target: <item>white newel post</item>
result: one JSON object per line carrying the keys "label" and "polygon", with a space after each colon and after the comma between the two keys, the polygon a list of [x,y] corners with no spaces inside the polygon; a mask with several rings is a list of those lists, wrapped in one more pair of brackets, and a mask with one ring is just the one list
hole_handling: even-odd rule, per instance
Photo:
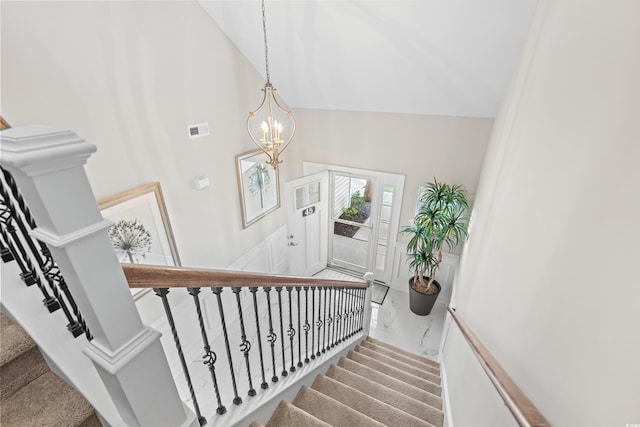
{"label": "white newel post", "polygon": [[1,134],[1,165],[12,173],[38,225],[33,234],[39,239],[47,243],[94,337],[84,351],[93,362],[126,425],[134,427],[183,426],[195,427],[199,425],[193,412],[186,408],[180,398],[160,342],[160,332],[143,325],[134,303],[124,275],[107,234],[111,222],[102,218],[83,166],[97,147],[86,142],[72,132],[41,126],[24,126],[5,130]]}
{"label": "white newel post", "polygon": [[371,303],[372,297],[372,287],[374,280],[374,273],[370,272],[364,273],[364,279],[369,285],[367,289],[366,289],[364,305],[363,331],[363,335],[369,335],[372,311]]}

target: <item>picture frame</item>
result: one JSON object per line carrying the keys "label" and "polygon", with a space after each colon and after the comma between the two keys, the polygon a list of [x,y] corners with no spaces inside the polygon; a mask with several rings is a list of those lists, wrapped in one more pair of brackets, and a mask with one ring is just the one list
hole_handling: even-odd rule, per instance
{"label": "picture frame", "polygon": [[108,231],[120,263],[139,263],[157,265],[180,266],[181,264],[170,223],[161,187],[159,182],[154,182],[99,200],[98,205],[103,217],[115,223]]}
{"label": "picture frame", "polygon": [[273,211],[280,207],[279,182],[279,170],[267,163],[268,157],[263,151],[258,149],[238,155],[236,157],[236,168],[243,223],[243,228],[247,228]]}

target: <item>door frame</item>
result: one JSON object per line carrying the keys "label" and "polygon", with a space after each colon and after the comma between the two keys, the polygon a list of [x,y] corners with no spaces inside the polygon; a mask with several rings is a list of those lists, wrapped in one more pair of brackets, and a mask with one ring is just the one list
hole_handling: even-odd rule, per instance
{"label": "door frame", "polygon": [[[376,281],[387,283],[392,281],[397,236],[399,231],[400,213],[402,204],[405,180],[405,176],[399,174],[334,165],[303,161],[303,176],[323,171],[330,171],[374,178],[375,188],[371,190],[375,192],[376,206],[372,206],[372,215],[376,215],[375,220],[376,226],[372,233],[374,245],[374,249],[369,251],[366,270],[374,272]],[[385,185],[392,185],[394,189],[393,194],[391,215],[387,239],[384,269],[377,269],[375,260],[380,226],[380,216],[383,193]]]}

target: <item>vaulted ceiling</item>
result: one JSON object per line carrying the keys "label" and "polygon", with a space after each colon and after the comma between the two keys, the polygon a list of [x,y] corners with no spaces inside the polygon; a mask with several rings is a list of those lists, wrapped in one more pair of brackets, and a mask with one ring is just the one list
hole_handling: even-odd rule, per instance
{"label": "vaulted ceiling", "polygon": [[[304,108],[480,117],[494,117],[516,61],[535,7],[535,0],[297,0],[267,0],[265,5],[271,82],[287,105],[292,108]],[[265,76],[264,44],[260,1],[202,1],[201,5],[260,73]]]}

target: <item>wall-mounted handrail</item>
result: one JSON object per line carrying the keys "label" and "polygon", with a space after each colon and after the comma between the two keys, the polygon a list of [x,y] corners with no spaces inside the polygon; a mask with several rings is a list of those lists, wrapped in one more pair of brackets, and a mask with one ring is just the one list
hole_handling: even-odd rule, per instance
{"label": "wall-mounted handrail", "polygon": [[201,287],[227,287],[278,286],[282,287],[313,286],[348,288],[359,289],[369,287],[365,281],[354,281],[323,279],[317,278],[240,272],[228,270],[220,270],[136,264],[122,264],[123,270],[131,288],[175,288],[182,287],[186,288]]}
{"label": "wall-mounted handrail", "polygon": [[513,381],[500,364],[470,329],[467,324],[463,321],[453,308],[449,307],[448,310],[458,326],[463,335],[469,344],[473,352],[508,408],[520,426],[525,427],[547,427],[551,425],[535,406]]}

